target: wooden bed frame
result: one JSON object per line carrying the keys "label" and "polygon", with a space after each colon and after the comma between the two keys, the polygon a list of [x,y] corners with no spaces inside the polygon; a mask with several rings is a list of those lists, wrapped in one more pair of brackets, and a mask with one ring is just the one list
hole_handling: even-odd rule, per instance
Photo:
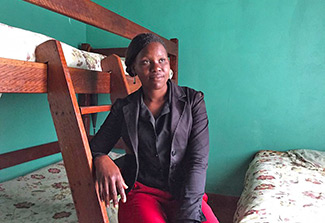
{"label": "wooden bed frame", "polygon": [[[61,152],[62,154],[79,222],[108,222],[105,204],[100,201],[93,175],[93,165],[86,130],[90,126],[85,126],[82,120],[82,115],[110,110],[111,105],[93,106],[80,106],[77,101],[76,94],[88,94],[109,93],[113,103],[116,98],[124,97],[137,89],[140,85],[133,85],[133,78],[125,77],[120,58],[116,55],[121,55],[126,49],[101,49],[96,51],[108,55],[102,62],[103,72],[98,72],[73,68],[68,68],[63,53],[60,42],[54,40],[50,40],[37,47],[36,52],[37,62],[29,62],[11,59],[0,58],[0,93],[47,93],[51,112],[59,142],[55,142],[7,153],[0,155],[0,169],[6,168],[46,156]],[[131,39],[138,34],[151,31],[118,15],[111,11],[89,0],[25,0],[25,1],[80,21],[126,38]],[[174,73],[172,80],[177,83],[178,75],[178,39],[169,40],[162,38],[165,42],[170,59],[171,68]]]}

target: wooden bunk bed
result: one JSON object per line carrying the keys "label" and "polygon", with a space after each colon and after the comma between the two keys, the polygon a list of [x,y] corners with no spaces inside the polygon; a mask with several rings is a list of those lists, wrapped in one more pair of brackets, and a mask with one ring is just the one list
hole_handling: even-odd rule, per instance
{"label": "wooden bunk bed", "polygon": [[[68,68],[65,59],[60,41],[50,40],[37,47],[36,52],[37,62],[29,62],[11,59],[0,58],[0,93],[47,93],[51,112],[58,138],[58,142],[33,147],[0,155],[0,169],[6,168],[46,156],[61,152],[66,170],[73,199],[79,222],[108,222],[107,212],[104,203],[100,201],[93,175],[93,167],[86,129],[89,129],[89,123],[84,124],[82,120],[83,115],[110,110],[110,105],[90,106],[86,96],[81,103],[87,106],[80,106],[77,101],[76,94],[88,94],[109,93],[113,103],[116,98],[125,96],[140,87],[133,85],[133,78],[128,78],[124,73],[120,58],[113,53],[119,54],[123,49],[113,49],[108,52],[108,56],[102,61],[102,72],[85,70],[74,68]],[[151,31],[116,14],[88,0],[25,0],[28,2],[80,21],[126,38],[131,39],[138,34]],[[174,74],[172,80],[177,82],[178,72],[178,44],[177,39],[168,40],[164,38],[170,59],[171,68]]]}

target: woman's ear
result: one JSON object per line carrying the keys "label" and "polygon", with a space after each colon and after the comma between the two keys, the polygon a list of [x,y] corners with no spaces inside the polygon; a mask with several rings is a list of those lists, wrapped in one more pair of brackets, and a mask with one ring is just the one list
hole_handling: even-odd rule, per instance
{"label": "woman's ear", "polygon": [[135,71],[135,66],[134,63],[131,67],[131,71],[132,75],[131,76],[135,77],[137,75]]}

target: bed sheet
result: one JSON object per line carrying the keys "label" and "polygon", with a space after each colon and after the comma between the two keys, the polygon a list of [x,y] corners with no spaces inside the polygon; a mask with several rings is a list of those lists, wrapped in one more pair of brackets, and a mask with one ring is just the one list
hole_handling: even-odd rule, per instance
{"label": "bed sheet", "polygon": [[[65,170],[63,161],[59,162],[43,168],[31,173],[6,182],[0,183],[0,223],[14,223],[31,222],[35,223],[40,222],[76,223],[78,222]],[[117,209],[110,205],[110,208],[107,209],[110,223],[117,223]],[[109,155],[112,159],[116,159],[124,154],[122,154],[111,152]]]}
{"label": "bed sheet", "polygon": [[238,203],[234,218],[234,223],[273,223],[277,222],[308,223],[318,223],[325,222],[325,152],[314,150],[292,150],[285,152],[279,152],[268,150],[258,152],[250,164],[246,174],[244,189]]}

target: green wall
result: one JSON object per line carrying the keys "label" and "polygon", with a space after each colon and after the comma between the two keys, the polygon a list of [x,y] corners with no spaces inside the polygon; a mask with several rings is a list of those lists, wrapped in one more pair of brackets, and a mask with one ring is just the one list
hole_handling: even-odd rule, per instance
{"label": "green wall", "polygon": [[[292,0],[288,1],[278,0],[208,0],[204,1],[190,0],[140,1],[111,1],[97,0],[96,2],[138,23],[167,38],[178,37],[180,46],[179,59],[179,84],[190,86],[205,93],[210,125],[210,141],[211,149],[207,185],[207,191],[238,196],[242,189],[244,175],[253,154],[262,149],[284,150],[302,148],[325,150],[325,139],[322,135],[325,129],[325,0]],[[106,35],[94,28],[87,27],[87,41],[98,47],[113,46],[120,39]]]}
{"label": "green wall", "polygon": [[[244,175],[249,162],[256,151],[263,149],[284,150],[302,148],[325,150],[325,138],[321,135],[325,129],[325,8],[325,2],[321,0],[292,0],[288,1],[272,0],[214,0],[198,1],[194,0],[136,1],[112,1],[96,0],[96,2],[127,18],[138,23],[167,38],[178,38],[180,46],[179,59],[179,84],[189,86],[204,92],[210,121],[210,154],[207,187],[207,191],[217,193],[232,195],[239,195],[242,189]],[[0,152],[16,149],[56,140],[53,126],[48,109],[45,95],[26,95],[4,94],[0,100]],[[43,33],[76,46],[85,40],[96,47],[128,46],[129,41],[81,24],[20,1],[0,0],[5,3],[0,12],[0,22],[6,23]],[[23,111],[17,110],[23,102]]]}

